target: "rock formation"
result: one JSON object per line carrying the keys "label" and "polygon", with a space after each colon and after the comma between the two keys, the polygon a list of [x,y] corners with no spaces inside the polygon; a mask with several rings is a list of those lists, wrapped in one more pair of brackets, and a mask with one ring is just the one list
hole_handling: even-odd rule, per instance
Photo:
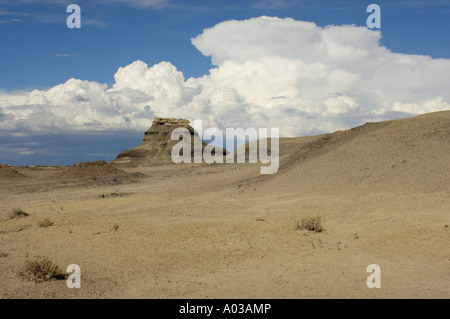
{"label": "rock formation", "polygon": [[18,178],[25,177],[25,175],[24,175],[16,170],[15,170],[10,167],[6,165],[2,166],[0,166],[0,179],[2,180],[8,178]]}
{"label": "rock formation", "polygon": [[121,175],[126,174],[125,172],[112,166],[105,161],[96,161],[92,162],[88,162],[76,163],[73,166],[61,173],[61,176],[67,178],[97,178],[105,176]]}
{"label": "rock formation", "polygon": [[[110,163],[118,166],[127,167],[144,167],[161,165],[174,164],[171,157],[172,147],[180,141],[171,139],[172,132],[177,128],[185,128],[190,132],[191,138],[191,157],[193,163],[194,149],[194,143],[201,143],[203,149],[207,144],[199,139],[200,138],[191,126],[189,120],[172,118],[160,118],[156,117],[153,122],[149,130],[146,131],[142,143],[135,147],[122,152],[112,161]],[[220,150],[225,155],[227,151]]]}

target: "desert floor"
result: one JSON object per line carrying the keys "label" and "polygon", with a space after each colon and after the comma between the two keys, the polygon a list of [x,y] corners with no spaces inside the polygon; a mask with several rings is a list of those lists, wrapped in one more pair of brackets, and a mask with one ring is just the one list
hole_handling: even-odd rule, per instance
{"label": "desert floor", "polygon": [[[450,200],[448,190],[432,192],[402,189],[396,191],[380,188],[371,189],[345,188],[334,191],[298,187],[303,179],[281,171],[279,176],[260,176],[258,164],[223,164],[205,165],[182,164],[143,168],[123,169],[129,172],[141,172],[148,177],[133,180],[89,179],[61,179],[58,168],[16,168],[26,178],[3,178],[0,182],[0,257],[0,297],[5,298],[446,298],[450,296],[449,214]],[[71,263],[81,267],[81,289],[68,289],[64,279],[36,283],[18,276],[27,256],[46,255],[64,270]],[[324,232],[314,232],[296,229],[297,224],[306,216],[321,216]],[[367,268],[372,263],[381,267],[381,288],[369,289],[366,284]],[[21,207],[29,216],[11,219],[9,214],[14,207]],[[54,226],[39,227],[38,222],[45,218],[53,219]]]}

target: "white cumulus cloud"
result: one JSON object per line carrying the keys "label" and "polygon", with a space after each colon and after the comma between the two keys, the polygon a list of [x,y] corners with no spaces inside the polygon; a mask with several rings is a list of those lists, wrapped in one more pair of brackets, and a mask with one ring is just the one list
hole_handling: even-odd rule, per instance
{"label": "white cumulus cloud", "polygon": [[204,55],[210,56],[215,67],[202,77],[185,79],[182,72],[169,62],[163,62],[150,66],[141,60],[117,69],[112,87],[96,82],[71,79],[46,91],[0,93],[0,133],[15,134],[22,132],[102,131],[131,129],[142,132],[150,126],[154,116],[200,119],[208,126],[221,127],[279,127],[282,136],[294,136],[334,131],[351,127],[369,121],[399,117],[403,114],[418,114],[446,109],[450,109],[450,60],[391,52],[388,48],[380,45],[381,32],[350,25],[320,27],[313,23],[265,16],[241,21],[231,20],[220,23],[204,31],[192,40],[192,44]]}

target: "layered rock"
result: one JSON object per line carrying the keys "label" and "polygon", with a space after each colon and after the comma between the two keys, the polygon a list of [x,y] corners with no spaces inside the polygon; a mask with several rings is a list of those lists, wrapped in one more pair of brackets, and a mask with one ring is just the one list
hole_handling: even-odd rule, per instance
{"label": "layered rock", "polygon": [[[195,150],[193,145],[196,143],[201,143],[202,147],[202,151],[207,144],[203,142],[191,126],[189,120],[173,118],[155,118],[150,129],[146,131],[142,143],[135,147],[120,153],[111,163],[118,166],[127,167],[144,167],[162,165],[173,164],[171,154],[172,148],[180,141],[176,140],[171,140],[172,132],[177,128],[186,128],[190,134],[191,142],[191,153],[192,163]],[[220,152],[227,153],[223,150],[220,150]]]}

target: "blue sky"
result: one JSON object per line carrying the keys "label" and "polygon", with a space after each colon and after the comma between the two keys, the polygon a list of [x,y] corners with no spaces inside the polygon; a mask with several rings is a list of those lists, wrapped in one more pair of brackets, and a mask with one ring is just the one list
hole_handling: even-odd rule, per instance
{"label": "blue sky", "polygon": [[[291,1],[287,0],[245,1],[207,1],[123,0],[75,1],[53,0],[36,1],[30,0],[0,0],[0,92],[4,93],[5,109],[13,105],[11,93],[17,92],[46,91],[73,78],[107,85],[106,91],[116,83],[114,77],[119,67],[123,68],[140,59],[150,67],[163,61],[167,61],[183,74],[185,80],[209,75],[209,70],[216,67],[204,53],[211,51],[213,56],[219,56],[221,52],[214,52],[214,44],[198,44],[206,48],[202,53],[190,40],[225,20],[244,20],[265,16],[313,22],[319,27],[330,25],[340,26],[349,24],[365,27],[367,15],[366,8],[371,2],[380,5],[382,24],[380,45],[395,53],[430,56],[433,60],[450,59],[450,3],[446,1],[355,1]],[[75,134],[63,130],[21,131],[19,117],[15,117],[16,125],[11,129],[6,128],[10,122],[0,122],[0,162],[19,165],[32,164],[71,164],[76,161],[104,159],[110,160],[122,150],[138,144],[143,135],[142,126],[112,131],[108,128],[95,131],[83,130],[77,139],[71,138]],[[69,29],[66,25],[66,6],[72,2],[81,6],[81,29]],[[359,124],[367,118],[367,111],[364,116],[349,115],[350,120],[341,125]],[[423,102],[436,101],[442,94],[433,91]],[[384,111],[385,117],[396,117],[399,107]],[[316,122],[306,133],[317,133],[321,131]],[[162,113],[150,103],[149,116]],[[359,104],[365,99],[354,94],[343,97],[354,98]],[[323,132],[335,127],[327,122],[323,127]],[[0,120],[11,113],[0,111]],[[405,98],[404,105],[412,105],[410,98]],[[245,99],[245,95],[238,90],[239,99]],[[447,95],[439,103],[448,103]],[[153,95],[149,100],[156,100],[158,95]],[[99,142],[108,137],[110,142]],[[61,143],[67,147],[62,152]],[[404,111],[403,115],[415,112]],[[221,121],[218,114],[215,122]],[[397,99],[390,104],[396,105]],[[180,109],[185,105],[180,102]]]}
{"label": "blue sky", "polygon": [[[240,20],[264,15],[282,17],[291,17],[297,20],[310,21],[322,26],[332,24],[353,24],[364,27],[368,14],[366,8],[368,4],[378,3],[382,10],[382,44],[396,52],[429,55],[433,57],[450,58],[450,3],[446,1],[364,1],[357,0],[335,1],[224,1],[199,0],[193,1],[172,1],[153,6],[139,7],[139,1],[116,2],[112,1],[0,1],[0,20],[10,22],[0,24],[1,51],[0,60],[0,90],[30,89],[47,89],[72,77],[112,84],[115,71],[120,67],[139,59],[151,64],[168,60],[188,77],[206,75],[211,67],[210,59],[202,55],[191,43],[191,38],[222,21],[233,19]],[[66,8],[69,3],[80,4],[82,15],[82,29],[68,29],[65,22],[68,15]]]}

